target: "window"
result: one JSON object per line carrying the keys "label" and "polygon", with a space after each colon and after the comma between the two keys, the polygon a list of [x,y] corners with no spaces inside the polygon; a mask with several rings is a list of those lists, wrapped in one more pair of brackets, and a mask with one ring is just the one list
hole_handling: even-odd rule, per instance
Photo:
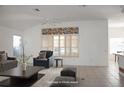
{"label": "window", "polygon": [[[67,33],[68,29],[67,31],[67,28],[65,33],[67,34],[63,34],[61,29],[61,33],[59,33],[59,30],[55,30],[55,27],[53,31],[52,29],[51,33],[50,30],[47,34],[46,32],[48,31],[44,30],[47,31],[43,33],[42,31],[42,48],[46,50],[53,50],[54,52],[54,56],[70,57],[77,57],[79,54],[79,34],[75,33],[77,34],[73,33]],[[52,34],[52,31],[55,32]],[[56,34],[55,31],[56,31],[57,31]]]}
{"label": "window", "polygon": [[42,38],[42,47],[46,50],[53,50],[53,36],[51,35],[43,35]]}
{"label": "window", "polygon": [[110,54],[117,53],[118,51],[122,51],[120,52],[124,51],[124,38],[111,38],[110,41]]}
{"label": "window", "polygon": [[17,57],[18,56],[21,54],[21,38],[22,40],[21,36],[18,36],[14,35],[13,38],[13,55]]}

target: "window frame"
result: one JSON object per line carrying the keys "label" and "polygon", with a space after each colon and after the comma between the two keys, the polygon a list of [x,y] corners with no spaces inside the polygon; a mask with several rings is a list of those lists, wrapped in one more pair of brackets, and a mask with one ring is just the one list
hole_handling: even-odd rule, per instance
{"label": "window frame", "polygon": [[[69,40],[70,44],[70,48],[69,46],[70,50],[70,52],[68,56],[66,50],[67,52],[66,48],[67,50],[66,42],[67,38],[66,34],[64,35],[65,34],[57,34],[56,36],[60,37],[58,39],[58,44],[59,42],[58,47],[59,51],[58,49],[58,55],[54,56],[57,57],[79,57],[79,35],[76,34],[77,38],[78,38],[77,43],[77,47],[72,47],[72,35],[76,35],[74,34],[68,34],[70,37],[70,42]],[[56,35],[51,35],[52,37],[52,48],[50,46],[44,47],[43,47],[43,43],[42,44],[42,48],[48,49],[46,50],[51,49],[52,49],[52,50],[53,52],[55,47],[54,46],[54,36]],[[64,37],[64,47],[61,47],[60,44],[61,41],[60,38],[61,35],[65,36]],[[77,48],[77,54],[76,55],[72,55],[72,48]],[[61,55],[61,51],[60,48],[64,48],[64,55]],[[47,35],[42,35],[45,36],[49,36]],[[43,40],[45,39],[41,39]],[[45,41],[41,41],[43,42]],[[49,40],[48,41],[49,43]]]}
{"label": "window frame", "polygon": [[[17,57],[21,55],[22,53],[22,39],[23,39],[21,35],[13,35],[12,39],[13,37],[13,42],[12,40],[13,43],[13,47],[12,45],[13,49],[13,56]],[[16,44],[15,46],[15,42],[17,42],[16,39],[17,41],[17,37],[19,41],[17,46]],[[15,39],[15,37],[16,37],[16,38]],[[20,42],[20,43],[19,44],[19,42]]]}

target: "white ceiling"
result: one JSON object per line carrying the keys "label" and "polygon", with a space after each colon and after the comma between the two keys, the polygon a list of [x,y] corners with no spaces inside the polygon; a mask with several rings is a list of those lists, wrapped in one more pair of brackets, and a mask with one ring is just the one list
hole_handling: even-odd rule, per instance
{"label": "white ceiling", "polygon": [[[90,5],[85,6],[77,5],[57,5],[59,6],[51,5],[18,5],[14,6],[12,5],[10,6],[0,6],[0,25],[3,26],[10,28],[12,28],[18,30],[22,30],[20,31],[27,29],[31,27],[39,24],[43,24],[48,22],[52,23],[53,22],[73,21],[86,20],[103,19],[110,19],[110,23],[116,23],[121,21],[122,23],[124,21],[124,13],[121,12],[123,7],[124,6],[115,5],[111,6],[113,5],[98,5],[100,6]],[[35,11],[36,8],[40,9],[40,12]],[[120,21],[118,21],[118,17],[120,20]],[[121,20],[122,18],[123,20]]]}

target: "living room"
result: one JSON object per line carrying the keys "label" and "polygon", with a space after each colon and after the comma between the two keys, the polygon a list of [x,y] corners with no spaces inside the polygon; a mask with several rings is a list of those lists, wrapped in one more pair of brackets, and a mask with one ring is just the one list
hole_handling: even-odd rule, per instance
{"label": "living room", "polygon": [[[119,75],[118,71],[116,71],[117,67],[109,66],[109,29],[110,19],[114,21],[113,16],[116,19],[117,14],[123,18],[123,12],[119,12],[124,9],[124,7],[120,5],[88,5],[44,5],[46,6],[40,5],[20,5],[22,6],[16,5],[12,6],[8,5],[6,6],[2,5],[0,8],[1,15],[0,13],[0,53],[7,57],[6,60],[11,60],[12,64],[7,64],[1,61],[0,80],[0,86],[9,87],[41,87],[53,87],[51,86],[58,87],[124,87],[123,76]],[[18,62],[14,64],[13,62]],[[114,24],[114,22],[111,23]]]}

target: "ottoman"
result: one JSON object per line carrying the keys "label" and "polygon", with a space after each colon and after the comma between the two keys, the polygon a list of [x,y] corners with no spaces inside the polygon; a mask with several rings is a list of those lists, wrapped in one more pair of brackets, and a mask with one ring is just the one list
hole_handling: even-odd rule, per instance
{"label": "ottoman", "polygon": [[76,81],[76,68],[72,67],[66,67],[68,68],[64,68],[61,72],[61,76],[66,76],[75,78]]}
{"label": "ottoman", "polygon": [[76,87],[78,83],[78,82],[75,81],[75,78],[71,77],[63,76],[60,76],[56,77],[52,84],[51,83],[50,87]]}

